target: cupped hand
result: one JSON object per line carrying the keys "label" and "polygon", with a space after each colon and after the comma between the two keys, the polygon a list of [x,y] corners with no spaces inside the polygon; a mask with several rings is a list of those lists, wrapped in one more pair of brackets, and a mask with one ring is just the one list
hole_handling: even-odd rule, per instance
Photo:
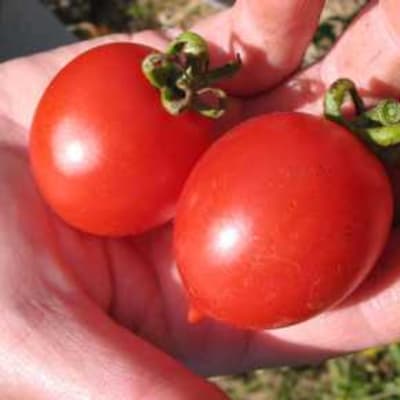
{"label": "cupped hand", "polygon": [[[0,212],[0,307],[3,317],[0,322],[0,391],[2,398],[61,399],[223,399],[223,394],[188,370],[206,375],[232,373],[262,366],[284,365],[319,361],[327,357],[395,340],[400,335],[400,325],[397,315],[400,294],[400,232],[394,232],[386,253],[370,279],[343,305],[310,321],[288,328],[265,332],[241,331],[210,320],[192,326],[186,322],[187,302],[171,253],[171,228],[166,226],[136,238],[101,239],[86,235],[69,228],[48,209],[38,194],[30,174],[27,153],[29,126],[36,103],[49,81],[62,66],[86,49],[110,41],[135,41],[159,48],[164,48],[168,36],[174,36],[177,32],[145,32],[132,36],[116,35],[5,63],[0,66],[0,189],[2,204]],[[253,115],[276,110],[302,110],[320,114],[324,88],[337,78],[344,76],[351,78],[372,98],[400,94],[400,32],[396,30],[394,16],[400,13],[400,4],[395,0],[372,2],[323,61],[304,71],[295,73],[316,27],[323,0],[238,0],[233,8],[201,23],[195,29],[210,42],[213,63],[219,64],[239,52],[244,63],[241,73],[225,86],[234,97],[227,117],[221,123],[221,130]]]}

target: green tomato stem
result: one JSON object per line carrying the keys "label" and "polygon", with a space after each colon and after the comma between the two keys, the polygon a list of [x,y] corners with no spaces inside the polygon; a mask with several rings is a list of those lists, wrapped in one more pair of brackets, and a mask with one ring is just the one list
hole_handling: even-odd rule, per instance
{"label": "green tomato stem", "polygon": [[355,108],[357,115],[359,115],[364,112],[365,108],[363,101],[359,95],[355,85],[351,80],[342,78],[334,82],[326,93],[324,100],[324,113],[326,118],[333,120],[342,124],[347,124],[349,121],[344,118],[342,111],[342,107],[349,96]]}
{"label": "green tomato stem", "polygon": [[375,107],[370,110],[365,112],[365,115],[369,120],[374,121],[384,126],[389,126],[400,123],[400,104],[397,100],[391,99],[383,100],[378,103]]}
{"label": "green tomato stem", "polygon": [[369,138],[376,144],[383,147],[387,147],[396,145],[400,143],[400,124],[396,124],[396,125],[371,128],[366,129]]}
{"label": "green tomato stem", "polygon": [[[400,116],[400,102],[393,99],[382,100],[373,108],[366,110],[364,103],[356,88],[355,83],[348,79],[339,79],[331,85],[324,98],[324,114],[326,118],[340,124],[345,127],[358,137],[387,165],[399,164],[400,159]],[[349,98],[352,102],[356,112],[355,117],[351,118],[345,117],[342,110],[344,104]]]}
{"label": "green tomato stem", "polygon": [[239,71],[241,64],[240,57],[216,69],[209,69],[209,50],[206,41],[200,36],[192,32],[184,32],[171,42],[165,53],[152,53],[143,60],[142,69],[145,76],[154,87],[160,90],[161,102],[166,111],[173,115],[178,115],[188,110],[193,110],[208,118],[220,118],[225,112],[227,104],[227,95],[223,90],[212,86],[220,80],[231,77]]}

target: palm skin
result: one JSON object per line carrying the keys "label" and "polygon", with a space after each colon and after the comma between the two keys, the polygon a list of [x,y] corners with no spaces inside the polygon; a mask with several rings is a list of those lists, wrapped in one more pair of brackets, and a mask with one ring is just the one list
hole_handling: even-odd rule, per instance
{"label": "palm skin", "polygon": [[[400,235],[394,231],[390,250],[371,279],[342,306],[310,321],[288,328],[264,332],[242,331],[207,319],[195,326],[186,322],[187,302],[171,253],[171,226],[165,226],[137,238],[101,239],[80,233],[68,227],[48,209],[38,194],[30,174],[27,153],[29,125],[37,101],[52,76],[67,62],[86,48],[111,40],[132,40],[159,48],[164,46],[166,37],[154,32],[146,32],[133,37],[117,36],[69,47],[0,65],[0,190],[2,202],[0,213],[0,305],[4,317],[0,323],[0,392],[4,398],[77,399],[139,398],[144,399],[222,399],[223,395],[207,385],[170,358],[167,353],[196,372],[206,375],[238,372],[261,366],[284,365],[318,361],[330,356],[390,341],[398,336],[400,329],[396,316],[400,287],[400,259],[395,250]],[[220,63],[236,52],[241,52],[244,67],[238,78],[226,84],[229,92],[239,97],[232,101],[231,110],[220,126],[220,131],[250,116],[273,110],[304,110],[320,114],[321,96],[326,85],[341,75],[353,78],[374,96],[399,94],[400,78],[393,73],[400,62],[400,37],[391,27],[389,17],[399,11],[399,4],[392,0],[373,2],[324,61],[284,81],[296,68],[315,27],[323,1],[242,0],[231,10],[202,23],[196,29],[211,42],[213,62]],[[377,63],[366,71],[364,64],[380,46]],[[301,12],[310,17],[303,24],[295,18]],[[360,56],[356,61],[348,57],[356,48]],[[218,37],[214,39],[216,27],[220,27]],[[386,22],[370,24],[372,20]]]}

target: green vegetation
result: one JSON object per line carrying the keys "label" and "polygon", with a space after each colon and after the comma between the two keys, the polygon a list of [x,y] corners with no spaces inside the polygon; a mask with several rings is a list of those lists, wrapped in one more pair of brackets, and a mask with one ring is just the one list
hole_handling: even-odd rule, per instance
{"label": "green vegetation", "polygon": [[234,377],[217,378],[215,381],[230,395],[233,400],[400,400],[400,345],[392,345],[387,347],[367,350],[361,353],[328,361],[317,367],[285,368],[273,370],[260,370]]}

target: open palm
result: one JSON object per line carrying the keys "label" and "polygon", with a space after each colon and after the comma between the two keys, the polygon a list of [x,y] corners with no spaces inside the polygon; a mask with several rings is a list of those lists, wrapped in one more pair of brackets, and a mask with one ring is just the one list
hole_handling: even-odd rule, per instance
{"label": "open palm", "polygon": [[[329,356],[393,340],[400,334],[400,326],[396,313],[400,296],[400,250],[398,266],[394,260],[400,234],[393,232],[390,255],[383,259],[373,277],[341,307],[305,323],[293,327],[267,332],[241,331],[210,320],[193,326],[186,323],[187,302],[171,253],[171,226],[166,226],[136,238],[101,239],[86,235],[69,228],[48,209],[37,192],[29,170],[27,147],[30,121],[40,95],[55,73],[72,58],[86,49],[107,41],[132,40],[160,48],[165,45],[167,33],[145,32],[132,37],[118,35],[95,41],[83,43],[0,65],[0,190],[2,202],[0,214],[0,307],[3,317],[0,323],[0,391],[4,398],[77,399],[184,399],[223,398],[223,396],[172,359],[177,359],[193,370],[206,375],[238,372],[257,367],[318,361]],[[221,130],[253,115],[274,110],[302,110],[321,113],[321,97],[326,86],[341,75],[351,77],[373,97],[399,94],[400,90],[400,75],[394,75],[400,64],[400,35],[391,23],[391,16],[399,13],[400,5],[394,0],[373,1],[324,61],[287,79],[297,67],[316,26],[323,1],[241,0],[231,9],[204,22],[195,28],[211,43],[213,61],[219,64],[239,51],[244,62],[243,70],[226,88],[236,97],[226,118],[221,123]]]}

